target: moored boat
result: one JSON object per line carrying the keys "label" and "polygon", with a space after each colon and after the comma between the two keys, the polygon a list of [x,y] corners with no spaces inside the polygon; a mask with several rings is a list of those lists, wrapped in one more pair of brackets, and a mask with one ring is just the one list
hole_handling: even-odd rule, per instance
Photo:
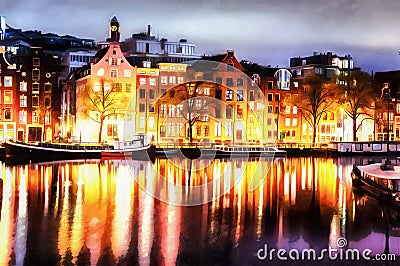
{"label": "moored boat", "polygon": [[40,143],[30,144],[19,142],[15,142],[9,141],[5,143],[6,153],[5,161],[9,164],[20,164],[34,162],[39,162],[63,160],[86,159],[99,159],[106,156],[109,157],[128,157],[133,158],[148,159],[147,150],[150,147],[140,139],[139,139],[126,142],[119,142],[113,146],[109,145],[79,144],[49,143]]}
{"label": "moored boat", "polygon": [[381,163],[371,163],[371,164],[360,166],[354,166],[351,174],[353,182],[353,187],[362,191],[380,200],[389,201],[389,202],[400,206],[400,166],[394,166],[394,170],[381,170]]}
{"label": "moored boat", "polygon": [[206,148],[200,149],[203,157],[286,157],[286,151],[279,149],[273,146],[259,146],[255,145],[237,146],[216,145],[212,148]]}

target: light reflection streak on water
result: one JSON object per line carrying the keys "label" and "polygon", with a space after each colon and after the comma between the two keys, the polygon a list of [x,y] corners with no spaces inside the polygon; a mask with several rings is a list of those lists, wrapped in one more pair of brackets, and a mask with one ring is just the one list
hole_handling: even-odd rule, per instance
{"label": "light reflection streak on water", "polygon": [[46,218],[48,214],[49,204],[49,171],[50,167],[44,167],[44,194],[45,199],[44,206],[44,215]]}
{"label": "light reflection streak on water", "polygon": [[0,265],[7,265],[11,251],[12,245],[12,236],[14,232],[13,221],[14,219],[12,210],[14,209],[14,199],[13,195],[14,187],[14,179],[11,172],[10,168],[6,168],[2,165],[2,175],[0,176],[3,180],[3,195],[1,208],[0,229],[0,241],[1,245],[0,252]]}
{"label": "light reflection streak on water", "polygon": [[[165,219],[160,220],[161,226],[161,246],[160,246],[162,258],[164,258],[164,265],[175,265],[178,253],[181,228],[181,213],[182,209],[178,206],[174,206],[166,203],[161,203],[159,215]],[[169,194],[166,196],[174,196],[174,195]]]}
{"label": "light reflection streak on water", "polygon": [[[84,240],[83,233],[84,229],[83,226],[83,207],[84,199],[83,194],[84,178],[83,173],[84,167],[79,164],[77,173],[78,177],[77,178],[77,193],[75,206],[74,213],[71,230],[71,251],[73,256],[76,258],[80,250],[83,245]],[[76,169],[71,169],[74,170]]]}
{"label": "light reflection streak on water", "polygon": [[[191,180],[184,181],[188,171],[172,167],[167,161],[158,161],[155,166],[146,162],[137,162],[134,168],[135,174],[140,181],[147,189],[154,192],[163,184],[155,175],[154,168],[159,169],[165,166],[165,179],[170,182],[163,192],[166,198],[177,200],[172,188],[174,184],[185,183],[190,195],[194,186],[208,182],[213,201],[201,207],[200,215],[187,219],[185,209],[158,202],[141,188],[136,190],[133,181],[122,164],[113,163],[101,164],[86,163],[78,165],[42,166],[4,168],[3,175],[4,183],[0,225],[0,265],[7,264],[13,248],[15,252],[15,259],[21,262],[36,243],[30,243],[31,248],[26,248],[28,222],[27,207],[35,216],[39,210],[38,218],[30,216],[29,224],[40,225],[51,230],[47,236],[52,238],[54,247],[45,246],[44,250],[54,250],[64,257],[66,249],[70,247],[75,261],[81,247],[86,243],[91,253],[91,263],[96,264],[105,244],[111,243],[113,255],[117,258],[128,254],[137,254],[140,265],[147,265],[152,262],[151,256],[162,256],[157,261],[163,261],[165,265],[176,263],[180,250],[180,235],[194,236],[203,242],[197,244],[206,246],[232,240],[234,248],[240,248],[247,244],[250,235],[252,241],[263,240],[271,237],[272,245],[279,247],[286,248],[290,245],[291,229],[296,229],[295,223],[303,223],[308,217],[313,185],[314,176],[316,203],[321,210],[318,214],[329,237],[325,236],[324,245],[333,244],[339,236],[348,236],[348,227],[358,222],[356,218],[360,213],[364,215],[370,201],[354,197],[351,191],[351,180],[348,173],[352,166],[340,167],[331,159],[316,159],[315,164],[315,175],[312,171],[311,159],[305,159],[287,159],[275,162],[266,178],[255,191],[249,191],[249,184],[255,169],[256,162],[248,162],[245,171],[245,177],[238,179],[243,167],[243,162],[233,161],[214,161],[206,169],[191,173]],[[52,200],[51,187],[53,175],[57,184],[55,215],[50,215]],[[187,221],[196,223],[199,233],[188,232]],[[306,229],[302,228],[297,237],[310,244],[303,234]],[[159,250],[152,252],[154,241],[160,241]],[[299,221],[290,216],[298,211],[302,211]],[[41,179],[37,182],[31,178],[37,175]],[[208,196],[207,186],[201,192]],[[138,221],[137,225],[132,227],[133,221]],[[43,229],[43,236],[44,240],[47,232]],[[136,193],[137,197],[138,204],[134,201]],[[221,193],[228,190],[222,197]],[[29,176],[26,169],[30,169]]]}
{"label": "light reflection streak on water", "polygon": [[22,265],[25,257],[26,251],[26,245],[28,225],[27,206],[27,195],[28,197],[27,188],[27,166],[19,168],[19,180],[18,191],[19,193],[18,198],[19,198],[17,219],[16,222],[16,232],[14,248],[15,252],[16,265]]}
{"label": "light reflection streak on water", "polygon": [[112,235],[111,237],[112,249],[116,258],[124,256],[128,250],[130,242],[131,235],[132,213],[132,204],[130,200],[134,198],[133,191],[133,180],[130,176],[127,169],[126,165],[120,165],[116,172],[115,181],[115,200],[114,217],[112,227]]}
{"label": "light reflection streak on water", "polygon": [[60,224],[58,238],[58,249],[61,254],[64,255],[68,247],[70,247],[70,231],[71,233],[69,220],[70,206],[69,202],[70,196],[70,192],[69,190],[70,186],[70,182],[69,177],[66,173],[67,164],[65,167],[61,167],[61,176],[58,178],[61,178],[61,183],[63,187],[62,210],[60,216]]}
{"label": "light reflection streak on water", "polygon": [[139,223],[138,242],[139,264],[142,265],[150,265],[150,254],[153,242],[154,236],[154,201],[153,197],[146,192],[140,189],[139,196]]}

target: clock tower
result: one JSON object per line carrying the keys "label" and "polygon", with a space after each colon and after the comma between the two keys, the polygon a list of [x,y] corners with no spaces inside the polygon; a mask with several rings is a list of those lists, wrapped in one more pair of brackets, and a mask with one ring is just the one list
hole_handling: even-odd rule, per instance
{"label": "clock tower", "polygon": [[115,15],[111,20],[110,23],[110,37],[109,41],[112,42],[119,42],[120,36],[120,25]]}

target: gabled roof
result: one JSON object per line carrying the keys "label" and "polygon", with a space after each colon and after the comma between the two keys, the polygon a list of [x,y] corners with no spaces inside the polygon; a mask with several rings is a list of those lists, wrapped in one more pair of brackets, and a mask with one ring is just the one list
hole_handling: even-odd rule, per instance
{"label": "gabled roof", "polygon": [[96,63],[102,59],[106,54],[110,48],[110,46],[108,46],[98,51],[95,55],[92,60],[93,63]]}

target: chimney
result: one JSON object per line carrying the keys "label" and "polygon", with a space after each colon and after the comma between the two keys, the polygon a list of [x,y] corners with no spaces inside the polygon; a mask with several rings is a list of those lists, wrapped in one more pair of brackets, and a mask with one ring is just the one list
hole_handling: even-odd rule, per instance
{"label": "chimney", "polygon": [[227,56],[229,57],[233,57],[234,55],[234,51],[232,50],[227,50]]}
{"label": "chimney", "polygon": [[147,37],[150,37],[151,30],[151,26],[149,25],[148,24],[147,31]]}

